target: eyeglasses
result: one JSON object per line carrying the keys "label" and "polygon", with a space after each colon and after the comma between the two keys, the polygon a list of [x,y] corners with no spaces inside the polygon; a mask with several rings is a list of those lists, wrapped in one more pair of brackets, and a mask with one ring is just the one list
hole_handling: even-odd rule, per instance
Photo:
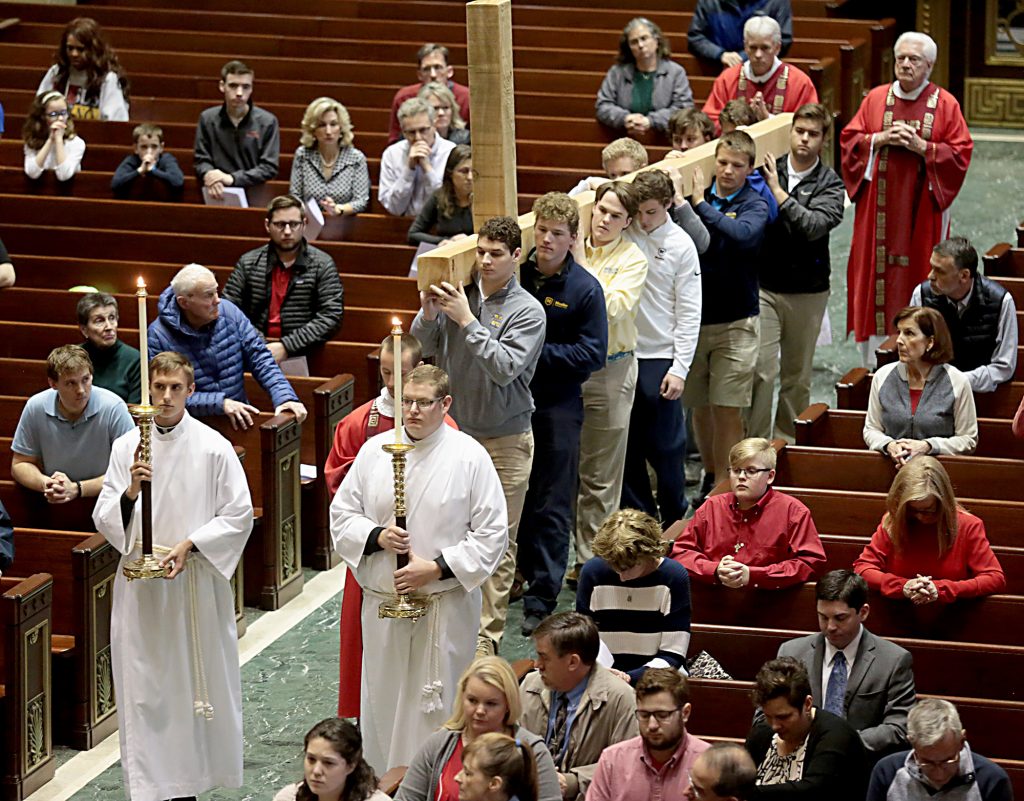
{"label": "eyeglasses", "polygon": [[401,403],[403,409],[411,409],[415,406],[419,411],[428,411],[433,408],[435,404],[443,400],[443,398],[423,399],[412,399],[402,398]]}
{"label": "eyeglasses", "polygon": [[69,116],[69,112],[66,108],[65,110],[51,111],[46,113],[46,116],[51,119],[64,118]]}
{"label": "eyeglasses", "polygon": [[304,221],[275,221],[270,223],[273,228],[280,232],[282,232],[288,229],[297,230],[302,227],[305,223]]}
{"label": "eyeglasses", "polygon": [[669,721],[682,707],[676,707],[670,710],[645,710],[637,709],[634,714],[639,723],[648,723],[652,716],[659,722],[662,723]]}
{"label": "eyeglasses", "polygon": [[756,477],[758,474],[763,473],[770,472],[772,468],[737,468],[739,469],[729,468],[730,474],[739,478]]}
{"label": "eyeglasses", "polygon": [[935,761],[923,760],[914,752],[913,757],[918,766],[923,770],[932,769],[940,769],[947,768],[959,763],[960,759],[959,750],[956,755],[948,759]]}

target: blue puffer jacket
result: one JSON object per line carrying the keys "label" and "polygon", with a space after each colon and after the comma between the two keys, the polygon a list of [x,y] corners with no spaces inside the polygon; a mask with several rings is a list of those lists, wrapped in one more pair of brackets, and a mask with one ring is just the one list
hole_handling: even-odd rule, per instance
{"label": "blue puffer jacket", "polygon": [[746,62],[747,56],[744,51],[743,28],[748,19],[758,13],[772,17],[779,23],[781,31],[781,56],[785,56],[792,42],[792,13],[790,0],[699,0],[688,31],[688,48],[694,55],[717,62],[725,51],[736,52]]}
{"label": "blue puffer jacket", "polygon": [[148,348],[151,356],[163,351],[175,351],[187,357],[192,363],[195,373],[196,391],[188,401],[187,409],[198,416],[222,414],[225,397],[248,403],[244,388],[244,373],[249,370],[270,396],[275,408],[288,401],[298,401],[296,394],[277,364],[259,333],[235,304],[225,299],[220,299],[218,319],[197,331],[183,318],[172,287],[168,287],[161,294],[158,304],[158,318],[148,327]]}

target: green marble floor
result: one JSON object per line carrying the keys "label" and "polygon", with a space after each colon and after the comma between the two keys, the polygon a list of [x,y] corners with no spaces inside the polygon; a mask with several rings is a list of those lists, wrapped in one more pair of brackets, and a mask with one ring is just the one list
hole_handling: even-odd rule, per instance
{"label": "green marble floor", "polygon": [[[233,791],[217,790],[203,797],[214,801],[269,800],[278,789],[301,775],[301,737],[314,722],[336,711],[339,592],[255,657],[242,668],[245,751],[245,788]],[[1024,214],[1024,142],[1005,143],[978,141],[970,172],[952,212],[953,232],[969,236],[982,252],[997,242],[1012,241],[1015,225]],[[848,369],[860,363],[856,349],[840,335],[845,324],[845,268],[854,211],[848,207],[844,223],[832,234],[833,284],[829,311],[833,326],[834,344],[820,348],[816,356],[812,400],[834,403],[834,382]],[[116,764],[71,797],[76,801],[122,798],[120,767]],[[529,643],[518,634],[522,616],[521,603],[512,606],[502,654],[511,659],[530,655]],[[558,608],[572,608],[572,594],[563,589]],[[75,752],[60,751],[62,763]],[[974,134],[999,134],[1003,132],[976,130]]]}

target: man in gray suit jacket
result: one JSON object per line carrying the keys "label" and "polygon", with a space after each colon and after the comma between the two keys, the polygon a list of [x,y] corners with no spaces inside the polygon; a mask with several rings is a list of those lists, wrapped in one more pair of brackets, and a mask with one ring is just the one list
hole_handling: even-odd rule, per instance
{"label": "man in gray suit jacket", "polygon": [[907,715],[916,698],[911,654],[905,649],[871,633],[863,625],[869,615],[868,588],[863,578],[847,569],[830,571],[816,585],[817,613],[821,633],[789,640],[780,647],[778,655],[795,657],[805,665],[810,677],[814,704],[845,718],[858,732],[873,761],[893,751],[906,748]]}

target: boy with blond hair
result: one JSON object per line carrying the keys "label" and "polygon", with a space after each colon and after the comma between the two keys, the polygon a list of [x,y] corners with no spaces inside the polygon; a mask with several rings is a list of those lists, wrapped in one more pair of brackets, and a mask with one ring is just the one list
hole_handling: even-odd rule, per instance
{"label": "boy with blond hair", "polygon": [[687,572],[678,562],[664,558],[667,547],[658,521],[649,515],[633,509],[621,509],[605,520],[593,542],[594,557],[581,570],[576,602],[576,610],[593,618],[601,632],[602,639],[614,656],[613,668],[634,685],[648,668],[684,669],[686,653],[690,637],[690,587]]}
{"label": "boy with blond hair", "polygon": [[780,589],[810,581],[825,562],[824,550],[809,510],[802,502],[773,488],[777,455],[770,441],[762,438],[747,438],[732,446],[729,455],[729,477],[731,490],[707,498],[672,547],[671,557],[684,566],[694,581],[736,589],[748,586],[761,589]]}

